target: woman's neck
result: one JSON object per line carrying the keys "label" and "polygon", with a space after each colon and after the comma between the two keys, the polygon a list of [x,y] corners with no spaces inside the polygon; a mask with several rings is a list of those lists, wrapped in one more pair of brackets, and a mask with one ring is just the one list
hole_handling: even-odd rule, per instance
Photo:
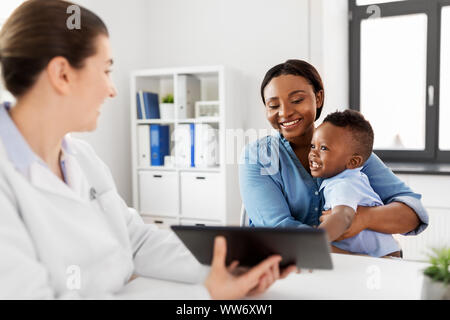
{"label": "woman's neck", "polygon": [[57,114],[56,108],[53,108],[44,101],[23,98],[18,100],[17,105],[10,110],[11,117],[16,126],[23,136],[34,153],[38,155],[58,177],[62,177],[59,162],[60,160],[62,139],[66,133]]}
{"label": "woman's neck", "polygon": [[309,130],[301,136],[297,137],[294,139],[289,140],[291,147],[305,169],[309,172],[310,172],[309,162],[308,157],[310,151],[312,138],[314,131],[314,126],[312,126],[310,130]]}

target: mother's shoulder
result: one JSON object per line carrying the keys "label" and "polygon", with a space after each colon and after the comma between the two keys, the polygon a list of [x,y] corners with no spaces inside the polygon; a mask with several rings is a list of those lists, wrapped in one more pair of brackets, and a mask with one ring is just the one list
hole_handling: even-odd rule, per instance
{"label": "mother's shoulder", "polygon": [[371,156],[367,159],[363,166],[362,171],[363,172],[367,174],[368,171],[372,171],[373,170],[377,171],[381,169],[387,169],[387,167],[384,163],[376,154],[372,152]]}

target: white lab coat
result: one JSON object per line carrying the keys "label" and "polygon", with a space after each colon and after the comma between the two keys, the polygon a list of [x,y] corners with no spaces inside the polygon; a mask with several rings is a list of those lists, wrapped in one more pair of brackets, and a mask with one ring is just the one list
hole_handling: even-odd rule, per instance
{"label": "white lab coat", "polygon": [[[66,136],[66,141],[72,152],[64,154],[67,178],[70,187],[57,178],[50,170],[36,162],[29,167],[29,178],[18,172],[10,162],[0,139],[0,299],[13,299],[82,298],[93,299],[128,298],[119,294],[133,273],[139,276],[193,283],[197,285],[150,288],[140,296],[145,299],[210,299],[208,292],[202,284],[209,269],[200,265],[172,232],[157,229],[154,225],[146,225],[135,211],[129,209],[119,195],[107,166],[99,159],[91,147],[83,141]],[[92,187],[96,192],[96,199],[91,200]]]}

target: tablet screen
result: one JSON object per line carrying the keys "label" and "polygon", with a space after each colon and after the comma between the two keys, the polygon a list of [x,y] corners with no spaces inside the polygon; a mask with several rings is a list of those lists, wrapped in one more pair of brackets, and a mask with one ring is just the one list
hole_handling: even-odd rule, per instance
{"label": "tablet screen", "polygon": [[241,266],[254,266],[272,254],[278,254],[282,256],[282,260],[280,264],[282,268],[291,264],[296,264],[298,268],[319,269],[332,269],[332,262],[330,252],[330,246],[327,240],[325,231],[321,229],[305,228],[266,228],[256,227],[178,226],[171,226],[172,229],[201,264],[210,265],[212,260],[214,240],[216,236],[220,235],[224,236],[227,242],[227,255],[226,262],[228,266],[234,260],[238,260]]}

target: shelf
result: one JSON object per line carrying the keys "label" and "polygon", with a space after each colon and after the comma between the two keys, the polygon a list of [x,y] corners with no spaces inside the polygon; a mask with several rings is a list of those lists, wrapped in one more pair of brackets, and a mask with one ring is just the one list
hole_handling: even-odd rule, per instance
{"label": "shelf", "polygon": [[132,77],[172,77],[176,74],[195,74],[199,76],[207,76],[212,75],[216,76],[220,72],[224,71],[224,67],[219,65],[220,66],[200,66],[194,67],[172,68],[150,69],[139,70],[132,72]]}
{"label": "shelf", "polygon": [[189,123],[219,123],[221,118],[217,117],[205,117],[203,118],[197,118],[181,119],[177,120],[169,119],[165,120],[159,119],[136,120],[137,125],[159,124],[173,124],[178,123],[182,124]]}
{"label": "shelf", "polygon": [[176,170],[177,169],[173,167],[155,166],[150,166],[146,167],[138,167],[138,170],[141,171],[171,171],[175,172]]}
{"label": "shelf", "polygon": [[149,119],[145,120],[137,120],[137,124],[139,125],[150,124],[174,124],[176,121],[172,119]]}
{"label": "shelf", "polygon": [[219,117],[205,117],[203,118],[196,118],[184,119],[180,119],[176,122],[181,123],[219,123],[220,121]]}
{"label": "shelf", "polygon": [[177,172],[175,171],[184,172],[215,172],[219,173],[220,171],[220,167],[200,168],[185,168],[179,167],[179,168],[159,166],[149,166],[147,167],[138,167],[139,172],[140,171],[168,171]]}
{"label": "shelf", "polygon": [[[148,222],[166,226],[173,224],[238,225],[241,202],[237,183],[238,171],[238,162],[226,163],[226,145],[222,139],[228,129],[242,127],[243,120],[241,111],[245,100],[235,72],[222,66],[195,67],[139,70],[132,73],[130,81],[130,113],[132,148],[132,165],[133,203],[140,213],[148,217]],[[186,152],[188,145],[186,137],[191,133],[188,125],[195,126],[194,133],[208,135],[211,128],[218,139],[218,144],[214,154],[214,162],[199,160],[199,163],[221,163],[217,167],[187,167],[191,162],[186,159],[190,157]],[[169,93],[173,94],[175,102],[175,112],[169,115],[170,119],[137,119],[137,114],[145,112],[138,112],[136,94],[139,90],[157,93],[159,98]],[[166,162],[167,166],[150,166],[151,146],[148,127],[152,125],[168,125],[170,138],[169,153],[173,161]],[[186,167],[181,167],[182,163],[176,161],[177,157],[186,161]],[[207,149],[199,147],[197,151],[204,153]],[[175,135],[180,130],[180,139]],[[202,142],[198,139],[195,144]]]}
{"label": "shelf", "polygon": [[177,169],[181,172],[220,172],[220,167],[213,167],[209,168],[179,168]]}

